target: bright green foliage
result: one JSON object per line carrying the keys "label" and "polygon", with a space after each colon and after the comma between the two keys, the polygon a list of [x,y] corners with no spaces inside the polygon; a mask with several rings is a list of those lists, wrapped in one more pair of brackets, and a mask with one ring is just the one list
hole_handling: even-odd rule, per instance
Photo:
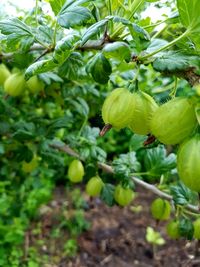
{"label": "bright green foliage", "polygon": [[165,244],[165,240],[162,237],[160,233],[156,231],[151,227],[147,227],[146,232],[146,238],[147,242],[148,242],[154,245],[163,245]]}
{"label": "bright green foliage", "polygon": [[[92,1],[88,0],[36,0],[29,11],[16,9],[17,15],[6,14],[7,7],[0,14],[0,184],[0,266],[4,267],[59,266],[63,264],[63,258],[68,263],[68,257],[74,256],[78,248],[77,238],[80,233],[89,228],[83,216],[87,206],[74,189],[74,184],[82,181],[83,185],[75,185],[77,190],[87,187],[90,195],[98,195],[99,199],[110,207],[117,204],[124,206],[128,205],[134,197],[134,182],[159,184],[159,189],[171,194],[175,205],[181,206],[177,212],[181,237],[192,239],[194,227],[187,208],[197,204],[198,195],[179,182],[176,167],[177,147],[161,145],[158,141],[171,145],[184,142],[180,147],[178,154],[178,171],[180,178],[191,188],[199,178],[199,155],[193,144],[193,131],[199,131],[199,91],[198,84],[200,71],[199,20],[199,1],[179,0],[170,0],[165,3],[153,0]],[[61,257],[51,257],[51,264],[48,257],[41,254],[44,240],[39,238],[40,248],[38,252],[33,245],[24,253],[26,231],[32,229],[40,235],[42,213],[49,210],[48,202],[55,197],[54,190],[59,187],[67,189],[67,199],[61,203],[61,216],[54,216],[59,220],[49,237],[55,239],[62,235]],[[151,4],[159,9],[164,5],[171,9],[172,14],[157,21],[143,15]],[[150,230],[148,241],[154,246],[164,243],[157,232]],[[104,123],[110,124],[119,131],[110,131],[103,137],[99,136]],[[99,172],[103,182],[95,178],[95,187],[91,185],[90,178],[94,177]],[[160,32],[156,26],[161,24],[165,27]],[[68,237],[68,241],[62,236],[63,230]],[[149,133],[155,135],[157,139],[154,143],[154,139]],[[72,161],[72,156],[82,159]],[[199,141],[195,141],[197,149]],[[52,10],[45,12],[46,8]]]}

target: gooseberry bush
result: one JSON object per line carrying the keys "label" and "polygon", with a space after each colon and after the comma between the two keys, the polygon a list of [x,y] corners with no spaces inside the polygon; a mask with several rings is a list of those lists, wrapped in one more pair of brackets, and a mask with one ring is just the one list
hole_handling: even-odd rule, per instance
{"label": "gooseberry bush", "polygon": [[[32,218],[36,216],[40,206],[50,200],[56,184],[67,184],[72,187],[81,182],[89,196],[98,197],[109,206],[118,205],[125,206],[134,201],[138,186],[155,194],[155,199],[149,208],[154,219],[166,221],[166,231],[171,238],[200,239],[199,217],[200,167],[200,45],[200,6],[198,0],[171,0],[162,2],[154,0],[101,1],[83,0],[37,0],[31,11],[20,11],[20,15],[12,16],[2,13],[0,23],[0,87],[0,195],[0,238],[0,266],[12,266],[23,255],[12,248],[23,242],[25,232]],[[151,5],[160,8],[167,7],[171,9],[171,14],[155,23],[144,13]]]}

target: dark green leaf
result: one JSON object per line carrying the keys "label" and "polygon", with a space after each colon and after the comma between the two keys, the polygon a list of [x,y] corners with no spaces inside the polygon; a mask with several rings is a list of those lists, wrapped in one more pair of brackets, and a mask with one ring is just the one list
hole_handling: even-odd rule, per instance
{"label": "dark green leaf", "polygon": [[152,176],[158,177],[167,172],[170,171],[176,167],[176,155],[172,153],[167,156],[165,147],[163,145],[159,145],[158,147],[147,149],[145,154],[144,157],[144,166],[147,172]]}
{"label": "dark green leaf", "polygon": [[65,77],[71,80],[76,80],[79,75],[78,72],[80,68],[83,64],[83,60],[81,54],[77,52],[72,52],[71,54],[65,62],[59,68],[59,75],[62,75],[60,76]]}
{"label": "dark green leaf", "polygon": [[100,196],[103,201],[109,206],[113,206],[115,202],[114,199],[114,186],[112,184],[108,184],[106,183],[103,188],[101,192],[101,196]]}
{"label": "dark green leaf", "polygon": [[103,49],[102,51],[105,57],[108,58],[115,58],[121,61],[124,60],[129,61],[131,57],[131,51],[129,47],[126,43],[117,41],[119,42],[117,42],[111,43],[106,45]]}
{"label": "dark green leaf", "polygon": [[19,141],[23,141],[30,140],[34,138],[34,134],[28,131],[24,130],[17,130],[12,136],[13,138]]}
{"label": "dark green leaf", "polygon": [[105,162],[105,160],[107,156],[106,152],[104,150],[97,146],[91,146],[91,151],[90,155],[91,153],[91,158],[94,160],[101,162]]}
{"label": "dark green leaf", "polygon": [[192,222],[191,219],[182,218],[179,222],[179,231],[181,236],[187,238],[188,240],[192,240],[194,231],[194,227]]}
{"label": "dark green leaf", "polygon": [[74,106],[76,110],[79,114],[85,116],[83,117],[87,117],[89,112],[89,107],[86,101],[82,98],[78,97],[76,100],[72,100],[70,101],[73,106],[74,104]]}
{"label": "dark green leaf", "polygon": [[184,70],[188,68],[190,64],[189,60],[191,59],[191,56],[185,55],[177,52],[171,51],[167,52],[166,52],[161,56],[157,58],[156,59],[153,63],[153,66],[155,70],[160,71],[171,71],[171,72],[179,70]]}
{"label": "dark green leaf", "polygon": [[101,84],[105,84],[108,82],[110,74],[112,73],[112,70],[110,62],[109,62],[101,52],[91,59],[87,66],[86,71],[92,75],[93,79],[97,82]]}
{"label": "dark green leaf", "polygon": [[175,186],[171,186],[170,189],[171,194],[176,205],[184,205],[188,204],[190,200],[194,198],[194,194],[188,187],[184,186],[184,184],[180,182]]}
{"label": "dark green leaf", "polygon": [[51,81],[58,83],[62,83],[63,81],[63,79],[59,77],[56,73],[51,72],[47,72],[45,73],[39,74],[40,79],[44,81],[44,82],[49,85],[53,82]]}
{"label": "dark green leaf", "polygon": [[18,36],[31,36],[33,35],[31,31],[30,27],[23,22],[17,18],[13,18],[11,19],[0,21],[0,29],[3,34],[8,35],[13,35],[11,34]]}
{"label": "dark green leaf", "polygon": [[[162,47],[168,43],[167,41],[162,39],[159,39],[155,38],[157,39],[153,39],[147,48],[145,52],[147,53],[151,53],[157,50]],[[157,57],[158,56],[161,54],[162,56],[162,53],[157,53]]]}
{"label": "dark green leaf", "polygon": [[93,128],[89,126],[85,126],[82,133],[82,137],[84,137],[91,145],[95,145],[96,144],[96,140],[99,135],[100,130],[98,129],[100,128],[93,127]]}
{"label": "dark green leaf", "polygon": [[136,157],[136,153],[135,152],[131,152],[126,154],[121,154],[118,158],[113,161],[113,166],[115,174],[122,180],[125,179],[125,180],[129,179],[132,173],[140,171],[141,166]]}
{"label": "dark green leaf", "polygon": [[[58,22],[60,25],[61,26],[65,28],[69,28],[74,26],[83,24],[83,22],[84,22],[91,18],[91,14],[89,10],[87,8],[80,6],[73,1],[75,5],[66,3],[61,10],[58,15]],[[78,0],[77,2],[79,2]]]}
{"label": "dark green leaf", "polygon": [[147,31],[145,30],[140,26],[134,23],[130,24],[129,23],[128,27],[133,38],[134,38],[136,34],[142,39],[146,40],[150,40],[150,37]]}
{"label": "dark green leaf", "polygon": [[106,25],[109,20],[110,19],[104,19],[100,21],[99,21],[88,28],[82,37],[82,40],[81,45],[83,45],[92,37],[98,33],[99,33],[99,30]]}
{"label": "dark green leaf", "polygon": [[56,45],[53,55],[54,60],[57,64],[57,61],[60,65],[61,64],[69,57],[72,52],[74,48],[74,46],[80,38],[78,35],[72,35],[72,34],[65,37],[59,41]]}
{"label": "dark green leaf", "polygon": [[1,32],[5,35],[7,35],[7,42],[9,46],[13,47],[19,43],[20,41],[20,46],[25,50],[30,47],[30,46],[33,42],[34,41],[33,34],[31,31],[30,27],[23,22],[17,18],[13,18],[11,19],[0,21],[0,28]]}
{"label": "dark green leaf", "polygon": [[28,67],[25,73],[25,79],[27,80],[31,77],[37,74],[38,74],[50,71],[54,69],[54,68],[58,66],[52,59],[48,59],[50,60],[42,60],[34,63]]}
{"label": "dark green leaf", "polygon": [[15,152],[15,159],[18,161],[24,161],[29,162],[31,161],[33,157],[33,153],[28,147],[24,145],[25,146],[20,146]]}
{"label": "dark green leaf", "polygon": [[134,134],[131,139],[130,142],[131,150],[136,151],[139,149],[144,147],[144,142],[147,138],[146,136],[138,135],[139,134]]}

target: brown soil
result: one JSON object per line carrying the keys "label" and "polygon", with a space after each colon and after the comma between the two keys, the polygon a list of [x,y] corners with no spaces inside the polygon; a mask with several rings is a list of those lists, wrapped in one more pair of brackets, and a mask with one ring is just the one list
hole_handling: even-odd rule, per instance
{"label": "brown soil", "polygon": [[[32,230],[28,232],[28,245],[36,246],[36,240],[40,239],[44,241],[40,250],[41,258],[43,254],[48,255],[48,263],[45,263],[42,267],[127,267],[196,267],[200,266],[200,257],[195,257],[195,241],[190,242],[183,240],[171,240],[166,236],[165,229],[166,223],[161,223],[157,225],[155,221],[151,218],[149,211],[149,204],[155,196],[148,192],[139,192],[138,196],[133,203],[133,205],[125,208],[121,208],[117,206],[111,208],[102,203],[99,199],[88,200],[89,207],[85,214],[87,220],[91,222],[91,226],[89,230],[81,234],[78,238],[79,251],[75,257],[70,258],[62,253],[63,244],[67,238],[67,232],[63,232],[59,237],[53,238],[49,235],[59,222],[61,202],[63,208],[63,202],[66,198],[65,192],[62,188],[56,189],[54,200],[47,206],[43,210],[43,215],[39,218],[42,230],[39,236],[32,233]],[[156,252],[154,253],[151,245],[145,240],[146,226],[150,226],[159,231],[166,242],[164,245],[156,248]],[[139,207],[140,211],[134,211]],[[36,227],[33,223],[33,229]]]}

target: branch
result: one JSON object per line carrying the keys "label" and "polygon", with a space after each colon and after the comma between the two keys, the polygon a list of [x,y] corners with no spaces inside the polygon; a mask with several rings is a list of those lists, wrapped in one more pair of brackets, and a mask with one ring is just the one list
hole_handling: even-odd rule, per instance
{"label": "branch", "polygon": [[[144,188],[148,190],[162,198],[167,199],[165,200],[172,201],[173,199],[173,197],[171,195],[164,192],[160,190],[155,186],[151,184],[145,182],[136,177],[132,176],[131,179],[133,180],[135,184]],[[69,147],[68,145],[62,145],[52,144],[51,147],[64,152],[71,156],[81,159],[80,155]],[[108,173],[114,174],[114,171],[112,167],[104,163],[98,162],[97,164],[99,168]],[[200,213],[199,207],[191,205],[192,204],[187,204],[185,207],[189,210],[196,213]]]}

